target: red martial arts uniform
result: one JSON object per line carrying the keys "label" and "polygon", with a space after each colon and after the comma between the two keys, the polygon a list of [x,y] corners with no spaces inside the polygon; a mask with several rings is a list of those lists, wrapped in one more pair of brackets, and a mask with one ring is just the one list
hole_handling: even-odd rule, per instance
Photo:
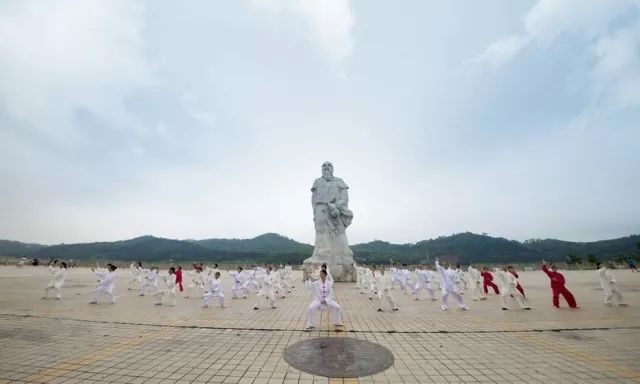
{"label": "red martial arts uniform", "polygon": [[480,273],[483,278],[483,283],[484,293],[488,295],[488,286],[491,286],[496,294],[499,294],[499,290],[496,284],[491,281],[493,281],[493,277],[491,273],[487,271],[484,271]]}
{"label": "red martial arts uniform", "polygon": [[182,271],[183,270],[179,269],[175,271],[176,279],[176,283],[179,287],[180,292],[184,291],[183,290],[183,280]]}
{"label": "red martial arts uniform", "polygon": [[[517,282],[516,289],[526,298],[524,291],[522,287],[519,282]],[[511,274],[518,279],[519,277],[518,273],[515,271],[510,271]]]}
{"label": "red martial arts uniform", "polygon": [[549,276],[550,280],[553,298],[553,305],[559,309],[559,295],[563,296],[571,308],[576,308],[577,304],[574,297],[570,291],[565,287],[565,280],[564,276],[560,273],[549,270],[547,266],[543,264],[542,270]]}

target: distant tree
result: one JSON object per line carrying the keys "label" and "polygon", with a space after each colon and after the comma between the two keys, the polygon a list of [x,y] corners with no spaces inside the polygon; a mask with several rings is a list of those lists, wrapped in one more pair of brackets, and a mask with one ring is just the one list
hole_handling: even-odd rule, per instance
{"label": "distant tree", "polygon": [[587,257],[587,262],[591,264],[595,264],[599,262],[599,260],[597,256],[593,254],[589,254],[585,257]]}
{"label": "distant tree", "polygon": [[577,265],[582,263],[582,259],[580,256],[573,254],[569,253],[567,257],[567,263],[570,264]]}

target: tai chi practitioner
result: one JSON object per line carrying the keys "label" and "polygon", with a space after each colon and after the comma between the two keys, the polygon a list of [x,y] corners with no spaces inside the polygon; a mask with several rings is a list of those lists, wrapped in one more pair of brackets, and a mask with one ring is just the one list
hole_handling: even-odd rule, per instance
{"label": "tai chi practitioner", "polygon": [[391,281],[387,275],[385,275],[384,266],[376,273],[377,289],[378,312],[382,312],[382,303],[385,299],[390,305],[390,307],[395,311],[399,310],[392,296],[391,291]]}
{"label": "tai chi practitioner", "polygon": [[163,279],[165,287],[164,289],[158,289],[155,295],[157,300],[156,305],[162,305],[165,296],[170,296],[172,301],[171,302],[171,306],[176,306],[177,288],[177,279],[176,270],[174,267],[170,267],[168,276],[164,276]]}
{"label": "tai chi practitioner", "polygon": [[222,282],[220,278],[220,272],[216,271],[213,275],[208,277],[206,283],[205,287],[206,291],[203,298],[202,305],[203,308],[208,308],[211,297],[216,297],[218,301],[218,305],[222,308],[225,308],[224,301],[224,295],[222,289]]}
{"label": "tai chi practitioner", "polygon": [[229,271],[229,275],[231,276],[233,282],[232,293],[232,299],[238,299],[238,294],[239,294],[246,299],[246,284],[245,286],[246,277],[242,267],[238,266],[237,271]]}
{"label": "tai chi practitioner", "polygon": [[526,294],[525,296],[524,290],[520,283],[519,279],[519,275],[513,266],[508,266],[508,271],[515,277],[517,282],[516,289],[522,294],[523,298],[527,299],[526,298]]}
{"label": "tai chi practitioner", "polygon": [[419,292],[422,288],[427,291],[432,301],[436,300],[433,289],[430,282],[428,270],[423,269],[423,268],[419,266],[416,268],[417,282],[412,292],[415,296],[415,300],[419,300]]}
{"label": "tai chi practitioner", "polygon": [[323,269],[320,272],[320,279],[312,283],[311,286],[314,296],[313,302],[309,305],[308,312],[308,322],[307,329],[315,328],[317,312],[321,310],[324,307],[328,308],[332,313],[333,322],[335,326],[342,326],[341,306],[333,300],[333,288],[327,278],[327,271]]}
{"label": "tai chi practitioner", "polygon": [[553,306],[559,309],[559,296],[562,294],[570,308],[577,308],[577,304],[575,299],[573,295],[565,286],[565,279],[563,275],[557,271],[557,267],[554,263],[550,265],[550,270],[547,264],[543,259],[542,269],[547,275],[550,279],[551,286],[553,299]]}
{"label": "tai chi practitioner", "polygon": [[597,265],[597,272],[604,295],[604,305],[608,306],[612,306],[614,301],[620,306],[628,306],[624,302],[623,297],[617,287],[615,278],[611,271],[605,266],[598,262]]}
{"label": "tai chi practitioner", "polygon": [[[293,280],[293,270],[291,265],[289,261],[284,269],[285,275],[284,273],[286,285],[290,289],[295,288],[295,284]],[[291,292],[289,289],[289,293]]]}
{"label": "tai chi practitioner", "polygon": [[95,270],[94,268],[90,269],[101,279],[99,283],[92,293],[92,298],[89,304],[98,304],[98,298],[100,294],[105,294],[111,296],[111,304],[115,304],[116,298],[113,292],[115,287],[116,266],[112,264],[107,265],[107,270]]}
{"label": "tai chi practitioner", "polygon": [[131,278],[128,284],[128,289],[129,291],[133,290],[132,285],[133,284],[137,284],[138,290],[142,284],[143,279],[146,272],[146,270],[142,267],[142,263],[140,262],[139,261],[137,265],[132,263],[130,266],[131,272]]}
{"label": "tai chi practitioner", "polygon": [[275,266],[274,265],[274,269],[270,275],[272,275],[274,291],[275,293],[279,293],[280,296],[283,300],[286,296],[285,295],[285,289],[283,285],[283,281],[282,270]]}
{"label": "tai chi practitioner", "polygon": [[460,264],[456,264],[456,272],[458,280],[458,287],[460,291],[461,294],[463,294],[462,290],[467,290],[468,288],[468,277],[466,273],[461,269]]}
{"label": "tai chi practitioner", "polygon": [[462,297],[458,291],[456,283],[457,279],[457,275],[455,271],[445,262],[445,268],[439,264],[439,259],[436,259],[435,262],[436,269],[438,270],[440,277],[440,283],[442,294],[442,310],[448,310],[448,298],[450,294],[455,297],[457,301],[458,305],[461,309],[466,310],[467,308],[464,302]]}
{"label": "tai chi practitioner", "polygon": [[517,303],[521,309],[528,310],[532,309],[525,303],[524,298],[521,293],[517,290],[517,280],[515,276],[509,272],[507,267],[503,265],[502,270],[496,268],[495,272],[497,273],[498,279],[500,286],[502,310],[508,310],[507,301],[509,298],[513,298]]}
{"label": "tai chi practitioner", "polygon": [[276,309],[275,302],[275,286],[277,277],[273,271],[272,267],[270,265],[266,270],[266,274],[261,276],[261,289],[256,296],[256,302],[253,310],[258,310],[260,306],[260,298],[263,297],[267,300],[269,300],[270,306],[272,309]]}
{"label": "tai chi practitioner", "polygon": [[191,282],[188,287],[185,298],[187,298],[191,295],[198,297],[203,297],[205,288],[204,288],[206,277],[202,265],[193,264],[193,270],[189,272],[191,278]]}
{"label": "tai chi practitioner", "polygon": [[143,283],[140,287],[140,291],[139,296],[144,296],[146,289],[150,291],[154,294],[156,294],[158,290],[158,274],[159,270],[157,266],[152,266],[152,268],[146,272]]}
{"label": "tai chi practitioner", "polygon": [[[57,264],[58,260],[50,260],[48,264],[48,271],[50,272],[51,276],[49,283],[45,288],[45,293],[42,299],[47,299],[49,295],[49,290],[54,290],[56,299],[61,299],[61,288],[63,287],[67,272],[67,265],[65,262],[61,262],[58,268],[54,267]],[[52,261],[54,266],[52,266]]]}
{"label": "tai chi practitioner", "polygon": [[401,285],[400,286],[402,291],[403,284],[402,283],[401,273],[399,268],[397,268],[396,264],[390,268],[391,275],[391,279],[392,289],[393,289],[395,284]]}
{"label": "tai chi practitioner", "polygon": [[469,265],[467,272],[468,272],[473,301],[477,301],[478,299],[482,300],[486,300],[486,296],[484,294],[482,286],[482,281],[483,279],[479,270],[474,268],[472,265]]}
{"label": "tai chi practitioner", "polygon": [[175,276],[176,288],[179,289],[179,292],[184,292],[183,283],[183,273],[181,265],[180,267],[179,265],[175,271]]}
{"label": "tai chi practitioner", "polygon": [[401,289],[403,292],[403,294],[407,294],[409,291],[413,291],[414,287],[414,285],[412,281],[411,280],[411,273],[407,266],[407,264],[402,264],[402,268],[400,271],[400,277],[402,285],[401,284]]}
{"label": "tai chi practitioner", "polygon": [[488,294],[488,286],[492,287],[496,295],[500,294],[499,290],[497,286],[493,281],[493,276],[489,271],[488,266],[487,268],[486,266],[482,268],[481,276],[483,277],[483,288],[485,295]]}

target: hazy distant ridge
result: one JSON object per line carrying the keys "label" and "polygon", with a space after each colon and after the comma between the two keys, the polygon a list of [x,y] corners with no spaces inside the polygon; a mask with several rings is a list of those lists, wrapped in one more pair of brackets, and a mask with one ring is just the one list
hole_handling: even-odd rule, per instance
{"label": "hazy distant ridge", "polygon": [[[144,236],[124,241],[50,245],[30,244],[0,239],[0,256],[25,257],[47,260],[52,257],[70,259],[140,260],[144,261],[159,260],[196,261],[287,262],[298,263],[310,256],[313,250],[313,246],[273,233],[267,233],[251,239],[224,239],[178,240]],[[534,240],[522,242],[466,232],[422,241],[412,244],[394,244],[382,241],[376,241],[352,246],[356,260],[372,262],[404,261],[410,263],[430,261],[436,256],[455,255],[463,262],[498,261],[538,261],[543,258],[551,260],[564,260],[570,254],[584,257],[591,253],[602,260],[630,256],[638,256],[640,234],[615,239],[590,242],[570,242],[552,239]]]}

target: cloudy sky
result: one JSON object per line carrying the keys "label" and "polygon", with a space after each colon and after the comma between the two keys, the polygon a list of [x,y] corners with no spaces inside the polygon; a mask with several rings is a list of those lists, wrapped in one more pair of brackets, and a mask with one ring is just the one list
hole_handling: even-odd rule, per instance
{"label": "cloudy sky", "polygon": [[348,182],[355,219],[348,232],[352,244],[378,239],[405,243],[469,230],[520,240],[551,237],[578,241],[604,239],[640,232],[640,0],[439,1],[315,0],[162,1],[5,1],[0,2],[0,238],[47,243],[126,239],[145,234],[174,238],[247,237],[274,231],[301,241],[314,242],[310,190],[324,160],[333,161],[336,175]]}

